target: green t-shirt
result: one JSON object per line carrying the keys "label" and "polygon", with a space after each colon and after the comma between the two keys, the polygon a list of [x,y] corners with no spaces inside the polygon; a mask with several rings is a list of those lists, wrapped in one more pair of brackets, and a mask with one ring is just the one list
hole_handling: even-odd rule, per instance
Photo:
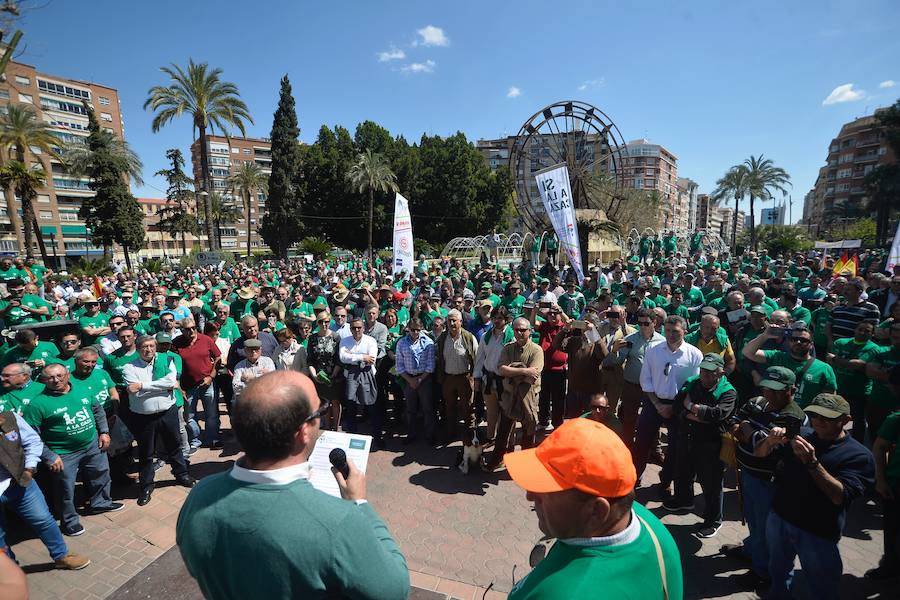
{"label": "green t-shirt", "polygon": [[233,318],[228,317],[225,322],[225,323],[220,326],[219,337],[227,340],[230,344],[240,337],[240,332],[237,324]]}
{"label": "green t-shirt", "polygon": [[112,400],[108,390],[115,385],[114,384],[110,374],[106,372],[103,368],[95,368],[86,378],[82,379],[77,376],[74,372],[70,375],[70,383],[75,387],[86,389],[90,397],[98,402],[104,409],[108,409],[112,405]]}
{"label": "green t-shirt", "polygon": [[0,397],[0,412],[9,411],[13,411],[21,414],[24,409],[33,399],[44,391],[44,385],[35,381],[31,381],[22,389],[10,389]]}
{"label": "green t-shirt", "polygon": [[160,331],[160,323],[158,317],[154,316],[144,320],[140,320],[136,323],[134,328],[137,334],[142,335],[154,335]]}
{"label": "green t-shirt", "polygon": [[67,394],[57,394],[46,391],[36,397],[24,408],[23,417],[30,425],[40,431],[40,435],[45,444],[57,454],[68,454],[89,448],[97,436],[95,421],[91,406],[96,400],[92,399],[87,388],[79,386],[73,386]]}
{"label": "green t-shirt", "polygon": [[[12,326],[45,322],[53,312],[53,306],[36,295],[24,294],[20,301],[21,306],[26,306],[33,309],[48,308],[48,316],[44,316],[31,313],[19,307],[12,308],[7,312],[3,318],[7,326]],[[0,300],[0,310],[4,309],[9,305],[9,301],[5,300]]]}
{"label": "green t-shirt", "polygon": [[[839,393],[844,396],[859,397],[870,394],[872,387],[872,379],[866,376],[865,372],[835,366],[833,369],[837,379]],[[844,338],[835,340],[833,347],[833,352],[837,357],[847,360],[861,360],[867,363],[872,356],[880,351],[880,347],[870,340],[860,344],[855,342],[854,338]]]}
{"label": "green t-shirt", "polygon": [[7,270],[0,269],[0,283],[7,283],[12,280],[19,279],[26,281],[27,275],[13,266],[12,266]]}
{"label": "green t-shirt", "polygon": [[[38,341],[36,347],[30,352],[25,352],[17,345],[9,349],[0,360],[0,368],[12,363],[20,362],[23,363],[28,361],[43,360],[47,364],[52,363],[59,354],[58,349],[54,343],[45,341]],[[32,379],[36,379],[42,368],[33,367],[32,372]]]}
{"label": "green t-shirt", "polygon": [[809,327],[812,323],[812,319],[811,312],[806,308],[802,306],[799,306],[790,311],[792,321],[803,321]]}
{"label": "green t-shirt", "polygon": [[123,374],[124,366],[136,360],[139,356],[137,349],[128,352],[123,348],[119,348],[111,353],[103,356],[103,369],[109,376],[115,385],[120,386],[125,386]]}
{"label": "green t-shirt", "polygon": [[586,300],[584,296],[581,292],[576,291],[575,293],[570,295],[568,292],[560,296],[558,300],[558,304],[565,314],[574,319],[578,319],[586,305]]}
{"label": "green t-shirt", "polygon": [[[900,410],[892,413],[886,418],[878,432],[877,436],[895,445],[900,443]],[[886,468],[886,477],[892,486],[900,485],[900,452],[895,449],[891,453]]]}
{"label": "green t-shirt", "polygon": [[801,380],[799,375],[806,365],[807,360],[797,360],[791,357],[790,353],[778,350],[764,350],[767,366],[780,366],[790,369],[797,377],[797,391],[793,400],[802,408],[806,408],[819,393],[837,392],[837,382],[835,374],[831,366],[815,358]]}
{"label": "green t-shirt", "polygon": [[[107,327],[108,325],[110,315],[103,312],[101,312],[94,316],[82,315],[78,320],[79,326],[83,329],[87,327],[98,328]],[[82,331],[82,346],[88,346],[94,344],[99,336],[86,334]]]}
{"label": "green t-shirt", "polygon": [[[899,408],[896,400],[885,383],[880,381],[874,380],[872,390],[868,401],[875,405],[884,408]],[[884,369],[888,370],[892,369],[895,365],[900,364],[900,349],[892,347],[881,348],[881,352],[875,354],[871,357],[870,362]]]}
{"label": "green t-shirt", "polygon": [[[662,571],[653,538],[640,520],[641,529],[636,539],[630,542],[610,545],[584,546],[557,541],[539,564],[513,587],[508,596],[509,600],[617,600],[621,598],[649,599],[662,598]],[[658,519],[639,503],[633,502],[634,514],[649,526],[661,548],[666,574],[668,600],[681,600],[683,596],[683,577],[679,550],[670,533]]]}
{"label": "green t-shirt", "polygon": [[524,311],[523,306],[526,300],[522,294],[518,294],[516,297],[506,296],[501,300],[501,306],[506,307],[511,319],[521,317]]}

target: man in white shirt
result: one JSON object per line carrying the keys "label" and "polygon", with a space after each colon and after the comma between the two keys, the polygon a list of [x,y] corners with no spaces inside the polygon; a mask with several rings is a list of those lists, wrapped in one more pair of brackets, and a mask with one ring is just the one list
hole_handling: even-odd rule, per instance
{"label": "man in white shirt", "polygon": [[238,401],[242,392],[248,383],[264,374],[277,370],[271,358],[262,355],[262,342],[258,339],[247,339],[244,343],[245,358],[236,364],[232,381],[232,387],[234,394],[234,402]]}
{"label": "man in white shirt", "polygon": [[369,417],[372,425],[373,449],[383,448],[382,433],[383,413],[376,404],[377,397],[376,372],[375,364],[378,353],[378,344],[375,338],[364,333],[365,323],[360,317],[354,317],[349,324],[351,335],[342,339],[339,348],[339,359],[343,366],[346,380],[346,400],[348,404],[348,410],[344,411],[345,419],[345,430],[350,433],[357,433],[357,405],[361,406]]}
{"label": "man in white shirt", "polygon": [[495,439],[499,419],[499,400],[502,393],[502,379],[498,374],[500,359],[504,345],[511,340],[511,330],[508,329],[509,314],[505,306],[497,306],[491,312],[492,327],[483,336],[477,349],[474,370],[474,382],[476,392],[480,391],[484,401],[487,425],[485,442]]}
{"label": "man in white shirt", "polygon": [[640,376],[640,384],[645,396],[637,426],[634,448],[635,466],[640,479],[646,465],[650,451],[655,446],[660,427],[666,425],[668,432],[668,446],[660,477],[661,488],[667,491],[674,474],[675,444],[677,437],[678,419],[673,401],[688,378],[699,374],[699,366],[703,356],[700,350],[684,341],[687,323],[681,316],[671,315],[664,322],[665,343],[655,344],[646,350]]}
{"label": "man in white shirt", "polygon": [[[178,382],[176,367],[173,359],[168,356],[157,355],[157,342],[153,336],[142,336],[137,343],[139,358],[123,367],[123,378],[128,390],[130,411],[129,428],[138,444],[139,478],[140,493],[136,504],[143,506],[149,503],[154,487],[154,475],[153,458],[158,453],[170,464],[177,483],[184,487],[193,487],[196,480],[190,476],[182,450],[179,415],[173,391]],[[163,448],[161,452],[156,452],[156,439],[162,440]]]}
{"label": "man in white shirt", "polygon": [[109,325],[111,332],[101,337],[96,341],[100,344],[100,349],[103,355],[109,355],[121,347],[121,343],[118,339],[118,329],[125,325],[126,321],[124,316],[114,315],[109,320]]}

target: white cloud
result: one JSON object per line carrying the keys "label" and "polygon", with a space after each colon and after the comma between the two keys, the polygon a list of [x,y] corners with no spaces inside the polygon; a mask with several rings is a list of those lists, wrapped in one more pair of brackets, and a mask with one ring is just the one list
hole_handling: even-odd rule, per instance
{"label": "white cloud", "polygon": [[899,84],[895,81],[891,80],[888,80],[884,81],[879,84],[879,88],[884,89],[892,88],[898,85]]}
{"label": "white cloud", "polygon": [[578,91],[584,91],[590,88],[598,87],[604,84],[606,78],[602,78],[597,79],[585,80],[582,84],[577,87]]}
{"label": "white cloud", "polygon": [[427,60],[423,63],[411,63],[404,66],[400,69],[404,72],[416,74],[419,73],[432,73],[436,64],[433,60]]}
{"label": "white cloud", "polygon": [[431,25],[425,27],[417,30],[418,39],[413,42],[413,46],[421,45],[426,46],[448,46],[450,43],[449,39],[445,34],[442,28]]}
{"label": "white cloud", "polygon": [[864,90],[854,89],[854,83],[848,83],[836,87],[822,103],[825,106],[834,104],[862,100],[865,96]]}
{"label": "white cloud", "polygon": [[507,94],[506,95],[507,98],[516,98],[520,96],[521,94],[521,89],[515,86],[511,86],[508,90]]}
{"label": "white cloud", "polygon": [[378,53],[378,62],[386,62],[394,60],[400,60],[405,58],[407,56],[403,50],[395,48],[391,48],[390,50],[381,52]]}

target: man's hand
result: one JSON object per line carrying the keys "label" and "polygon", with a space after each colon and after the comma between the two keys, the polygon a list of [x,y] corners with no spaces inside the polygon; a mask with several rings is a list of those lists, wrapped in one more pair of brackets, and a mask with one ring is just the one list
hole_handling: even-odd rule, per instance
{"label": "man's hand", "polygon": [[617,352],[623,348],[627,346],[627,341],[623,338],[617,338],[613,343],[612,352]]}
{"label": "man's hand", "polygon": [[142,384],[139,382],[136,382],[128,384],[127,388],[128,392],[133,394],[136,393],[142,389]]}
{"label": "man's hand", "polygon": [[666,419],[670,419],[674,414],[674,409],[672,405],[660,403],[656,407],[657,412],[662,418]]}
{"label": "man's hand", "polygon": [[31,366],[36,369],[42,369],[45,365],[46,367],[46,361],[42,359],[38,359],[34,360],[29,362],[31,362]]}
{"label": "man's hand", "polygon": [[349,477],[345,479],[342,473],[332,467],[332,472],[339,487],[342,498],[353,501],[366,499],[366,482],[365,475],[357,469],[351,458],[347,456],[347,464],[349,468]]}
{"label": "man's hand", "polygon": [[19,479],[19,485],[22,487],[27,487],[33,479],[33,470],[27,467],[22,473]]}
{"label": "man's hand", "polygon": [[204,377],[200,385],[207,387],[211,385],[213,381],[213,379],[211,375],[207,375],[209,376]]}
{"label": "man's hand", "polygon": [[51,471],[57,473],[64,471],[64,464],[60,457],[57,457],[55,461],[48,465]]}
{"label": "man's hand", "polygon": [[105,451],[109,448],[110,444],[110,438],[109,434],[103,433],[104,434],[99,434],[98,439],[98,443],[100,451]]}
{"label": "man's hand", "polygon": [[803,464],[806,465],[816,461],[815,449],[808,441],[801,437],[797,436],[791,442],[791,447],[794,453]]}
{"label": "man's hand", "polygon": [[370,364],[374,364],[376,360],[376,357],[371,355],[364,355],[363,360],[365,363]]}

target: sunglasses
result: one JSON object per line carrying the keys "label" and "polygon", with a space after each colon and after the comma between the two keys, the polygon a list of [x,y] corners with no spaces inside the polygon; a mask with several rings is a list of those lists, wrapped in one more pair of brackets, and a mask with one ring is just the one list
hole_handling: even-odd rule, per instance
{"label": "sunglasses", "polygon": [[808,345],[809,344],[811,344],[812,340],[806,338],[796,337],[791,337],[790,340],[792,342]]}
{"label": "sunglasses", "polygon": [[325,325],[329,323],[329,320],[318,320],[320,321],[316,321],[320,324]]}
{"label": "sunglasses", "polygon": [[616,312],[608,312],[607,315],[608,318],[617,319],[621,316],[620,313]]}
{"label": "sunglasses", "polygon": [[668,376],[670,373],[672,365],[672,363],[667,363],[664,368],[664,376]]}
{"label": "sunglasses", "polygon": [[350,328],[353,330],[361,330],[364,328],[361,326],[354,326]]}
{"label": "sunglasses", "polygon": [[515,328],[514,331],[517,332],[522,333],[526,333],[530,330],[527,328]]}
{"label": "sunglasses", "polygon": [[652,325],[652,322],[650,321],[639,321],[638,324],[642,326],[648,326]]}
{"label": "sunglasses", "polygon": [[325,401],[320,404],[320,408],[311,414],[305,421],[308,422],[320,419],[329,411],[331,405],[330,401]]}

